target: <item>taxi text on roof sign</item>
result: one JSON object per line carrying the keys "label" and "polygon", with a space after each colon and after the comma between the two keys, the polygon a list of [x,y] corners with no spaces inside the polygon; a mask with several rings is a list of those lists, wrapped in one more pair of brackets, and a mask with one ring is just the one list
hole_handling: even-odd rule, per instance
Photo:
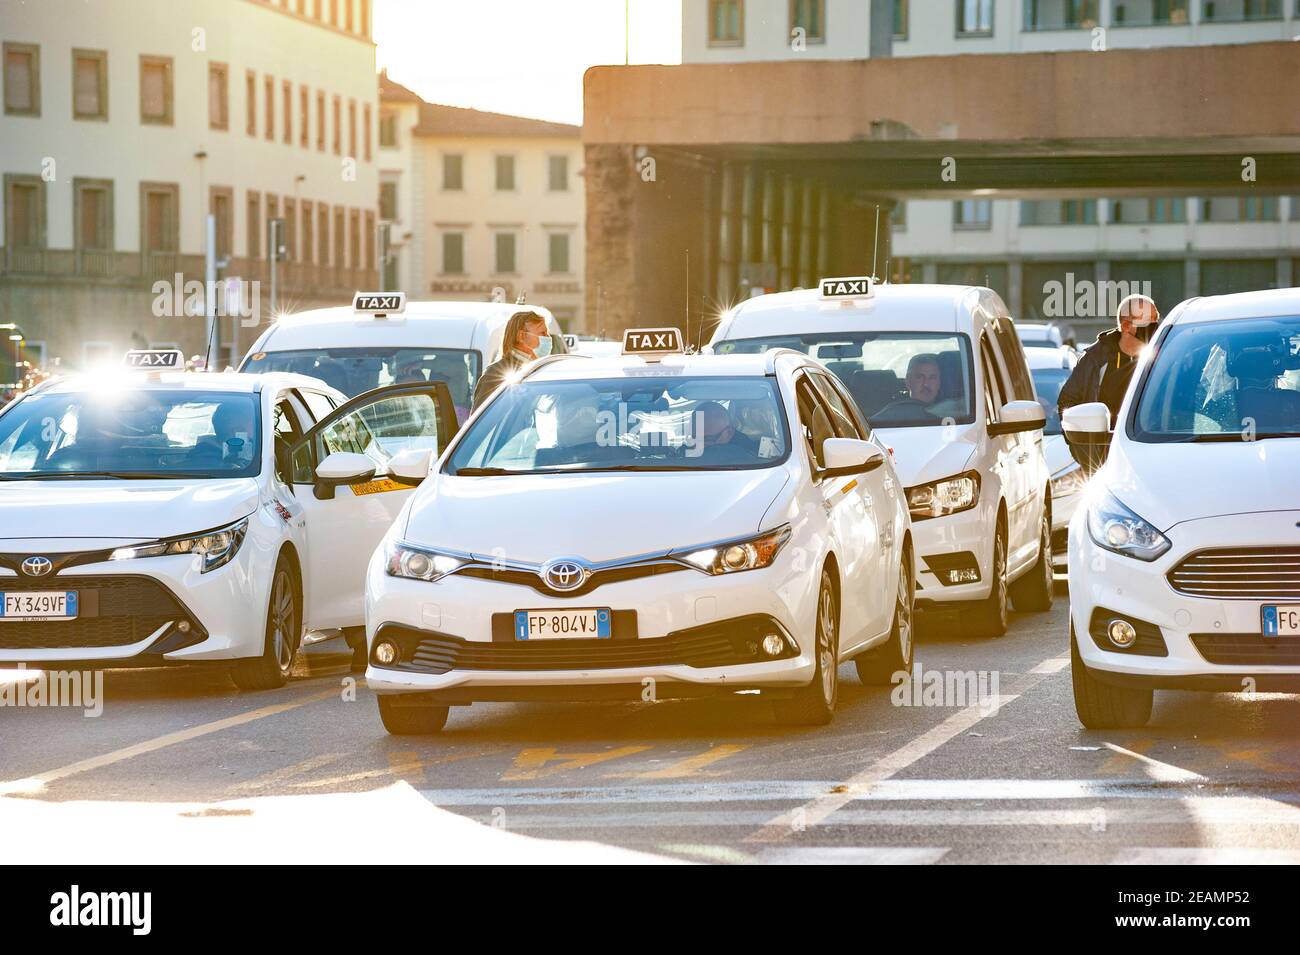
{"label": "taxi text on roof sign", "polygon": [[625,355],[639,355],[649,360],[669,354],[682,354],[684,350],[681,333],[677,327],[643,329],[629,329],[624,332],[622,352]]}
{"label": "taxi text on roof sign", "polygon": [[820,283],[820,298],[825,299],[840,299],[870,297],[872,293],[872,278],[868,276],[844,277],[821,278]]}
{"label": "taxi text on roof sign", "polygon": [[128,368],[146,370],[185,370],[185,361],[183,353],[178,349],[139,349],[126,352],[123,359],[123,366]]}
{"label": "taxi text on roof sign", "polygon": [[378,315],[399,314],[404,313],[405,303],[405,292],[356,292],[354,296],[353,307],[354,312],[358,313]]}

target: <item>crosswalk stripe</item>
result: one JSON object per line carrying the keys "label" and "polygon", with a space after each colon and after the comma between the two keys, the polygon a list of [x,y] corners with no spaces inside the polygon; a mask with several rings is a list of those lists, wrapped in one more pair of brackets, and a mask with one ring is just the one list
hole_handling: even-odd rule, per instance
{"label": "crosswalk stripe", "polygon": [[925,865],[937,863],[948,852],[949,848],[913,847],[836,847],[770,847],[759,851],[756,861],[763,864],[793,864],[894,865]]}
{"label": "crosswalk stripe", "polygon": [[1178,865],[1201,864],[1207,865],[1256,864],[1293,865],[1300,864],[1300,851],[1294,850],[1240,847],[1130,847],[1118,851],[1108,862],[1114,865]]}

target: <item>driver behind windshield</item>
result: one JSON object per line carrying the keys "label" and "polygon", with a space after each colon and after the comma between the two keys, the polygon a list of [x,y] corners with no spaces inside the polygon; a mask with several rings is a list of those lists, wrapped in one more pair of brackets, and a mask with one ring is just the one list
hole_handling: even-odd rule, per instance
{"label": "driver behind windshield", "polygon": [[221,464],[228,467],[242,469],[251,463],[254,450],[253,436],[254,432],[254,408],[251,402],[241,401],[228,401],[220,404],[212,414],[213,435],[200,437],[196,443],[196,451],[201,457],[208,458],[219,453]]}
{"label": "driver behind windshield", "polygon": [[926,412],[938,418],[955,417],[963,413],[963,406],[956,398],[940,399],[943,383],[939,357],[934,354],[919,354],[913,356],[909,362],[905,379],[908,395],[910,399],[923,405]]}
{"label": "driver behind windshield", "polygon": [[705,401],[696,406],[693,416],[696,423],[699,455],[706,459],[733,462],[752,460],[758,456],[758,441],[738,429],[729,411],[717,401]]}

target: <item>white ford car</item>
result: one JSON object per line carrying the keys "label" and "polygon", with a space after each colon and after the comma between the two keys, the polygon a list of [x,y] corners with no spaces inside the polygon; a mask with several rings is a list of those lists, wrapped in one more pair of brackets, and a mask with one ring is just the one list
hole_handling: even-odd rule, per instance
{"label": "white ford car", "polygon": [[1072,440],[1110,444],[1108,460],[1091,480],[1069,534],[1070,620],[1075,704],[1080,721],[1089,728],[1138,727],[1149,720],[1155,688],[1231,691],[1297,690],[1300,677],[1300,288],[1193,299],[1173,309],[1141,360],[1112,432],[1105,404],[1084,404],[1067,409],[1062,421]]}
{"label": "white ford car", "polygon": [[53,380],[27,393],[0,413],[0,665],[128,667],[213,663],[228,667],[241,689],[265,689],[283,685],[306,630],[322,636],[347,634],[363,624],[362,586],[366,560],[412,491],[383,475],[403,440],[420,448],[447,442],[456,426],[446,385],[404,385],[372,392],[350,402],[318,380],[289,374],[128,373]]}
{"label": "white ford car", "polygon": [[852,657],[863,680],[881,684],[912,665],[913,554],[909,516],[893,466],[839,382],[803,354],[787,351],[745,356],[684,356],[675,328],[642,335],[670,343],[658,352],[629,332],[624,355],[604,359],[574,355],[542,359],[478,410],[422,485],[370,562],[366,586],[370,665],[366,672],[385,726],[392,733],[434,733],[445,725],[449,706],[483,701],[668,697],[758,691],[773,698],[779,718],[797,724],[829,722],[838,694],[837,664]]}

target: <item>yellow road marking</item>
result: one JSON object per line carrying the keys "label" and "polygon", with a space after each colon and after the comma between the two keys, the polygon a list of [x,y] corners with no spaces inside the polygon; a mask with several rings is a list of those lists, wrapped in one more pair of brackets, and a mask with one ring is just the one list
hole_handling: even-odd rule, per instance
{"label": "yellow road marking", "polygon": [[709,766],[719,761],[749,748],[749,744],[721,744],[712,747],[705,752],[676,761],[665,767],[650,771],[626,774],[610,774],[605,778],[671,779],[696,775]]}
{"label": "yellow road marking", "polygon": [[312,771],[344,757],[343,753],[331,753],[314,756],[289,766],[262,775],[253,779],[242,782],[231,788],[239,791],[252,790],[261,790],[273,788],[288,780]]}
{"label": "yellow road marking", "polygon": [[1115,753],[1129,757],[1143,763],[1149,776],[1155,780],[1171,782],[1204,781],[1205,777],[1199,774],[1120,747],[1112,743],[1106,742],[1104,746]]}
{"label": "yellow road marking", "polygon": [[412,751],[395,751],[387,754],[389,765],[389,771],[394,775],[409,782],[423,782],[425,778],[423,765],[419,753]]}
{"label": "yellow road marking", "polygon": [[[648,745],[630,745],[599,753],[559,754],[554,747],[533,748],[525,749],[515,758],[512,769],[501,777],[502,781],[513,781],[537,779],[575,769],[585,768],[596,764],[631,755],[650,749]],[[547,763],[556,763],[552,767]]]}
{"label": "yellow road marking", "polygon": [[[393,764],[387,767],[361,771],[322,779],[306,780],[292,784],[292,788],[305,789],[331,787],[393,775],[404,764],[398,763],[396,768]],[[490,755],[501,751],[499,748],[490,750],[479,750],[453,754],[419,761],[422,769],[437,765]]]}

